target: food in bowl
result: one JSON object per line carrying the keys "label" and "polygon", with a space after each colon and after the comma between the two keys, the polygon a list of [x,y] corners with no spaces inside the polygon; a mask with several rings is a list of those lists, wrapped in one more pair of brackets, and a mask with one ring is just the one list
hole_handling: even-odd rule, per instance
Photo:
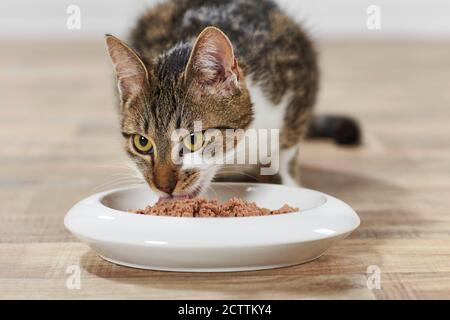
{"label": "food in bowl", "polygon": [[222,204],[215,200],[209,200],[199,197],[200,198],[188,199],[179,199],[159,201],[152,206],[150,205],[143,209],[133,210],[129,212],[146,215],[166,216],[183,217],[235,217],[262,216],[273,215],[297,212],[300,210],[286,204],[276,210],[272,210],[260,207],[254,202],[249,202],[239,198],[232,198]]}

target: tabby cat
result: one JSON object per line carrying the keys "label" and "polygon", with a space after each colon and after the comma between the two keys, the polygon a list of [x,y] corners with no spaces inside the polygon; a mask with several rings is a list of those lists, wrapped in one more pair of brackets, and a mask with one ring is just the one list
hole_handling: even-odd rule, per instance
{"label": "tabby cat", "polygon": [[[338,142],[351,143],[357,141],[357,129],[351,119],[311,117],[318,88],[319,75],[316,52],[311,41],[305,32],[271,0],[169,0],[153,7],[140,18],[131,34],[129,45],[110,35],[106,36],[107,47],[117,76],[120,101],[120,118],[125,150],[135,163],[149,185],[163,197],[193,197],[201,193],[224,167],[211,163],[200,164],[185,160],[188,154],[195,154],[210,146],[202,131],[195,131],[194,122],[201,121],[203,130],[214,128],[218,130],[258,128],[279,128],[279,175],[284,184],[296,184],[295,170],[290,170],[290,162],[296,155],[299,143],[310,125],[309,136],[337,136]],[[185,136],[180,138],[180,143],[172,141],[172,132],[181,128],[185,129]],[[175,145],[180,145],[177,155],[181,162],[173,162],[173,152]],[[250,175],[258,180],[267,182],[268,178],[254,172]],[[238,173],[250,172],[238,165]],[[291,168],[298,169],[298,165]]]}

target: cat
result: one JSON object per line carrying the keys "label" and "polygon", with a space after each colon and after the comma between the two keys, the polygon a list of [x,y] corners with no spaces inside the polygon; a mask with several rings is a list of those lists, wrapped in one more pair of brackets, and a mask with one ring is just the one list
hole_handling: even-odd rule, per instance
{"label": "cat", "polygon": [[[300,143],[308,131],[309,136],[336,136],[339,143],[352,143],[358,140],[359,130],[351,118],[312,117],[319,84],[318,58],[312,41],[301,27],[278,7],[274,1],[266,0],[166,0],[146,12],[138,21],[131,33],[129,45],[111,35],[106,35],[106,44],[117,78],[120,107],[120,116],[124,147],[150,187],[162,197],[183,198],[195,197],[203,192],[223,167],[213,163],[192,163],[192,155],[213,146],[205,139],[204,131],[194,131],[194,121],[201,121],[203,129],[215,129],[222,131],[229,129],[279,129],[279,160],[279,175],[283,184],[298,185],[298,165],[290,166],[291,161],[296,158]],[[182,128],[186,131],[179,142],[174,142],[171,135],[173,131]],[[252,173],[257,180],[271,182],[272,178]],[[175,145],[176,149],[177,164],[173,162]],[[238,166],[236,171],[244,174],[245,170]]]}

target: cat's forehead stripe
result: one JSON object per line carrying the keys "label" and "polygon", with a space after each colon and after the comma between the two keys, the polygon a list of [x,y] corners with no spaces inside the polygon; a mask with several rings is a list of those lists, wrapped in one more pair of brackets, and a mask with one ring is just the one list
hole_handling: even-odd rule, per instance
{"label": "cat's forehead stripe", "polygon": [[186,43],[180,43],[159,57],[155,66],[156,74],[160,81],[164,81],[166,79],[172,80],[177,79],[179,75],[183,72],[186,66],[189,59],[190,53],[192,49],[192,44],[184,42]]}

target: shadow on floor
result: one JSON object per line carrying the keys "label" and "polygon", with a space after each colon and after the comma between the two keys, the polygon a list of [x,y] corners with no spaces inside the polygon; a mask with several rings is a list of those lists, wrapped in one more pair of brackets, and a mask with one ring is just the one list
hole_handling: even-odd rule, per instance
{"label": "shadow on floor", "polygon": [[[377,194],[397,194],[403,191],[401,188],[388,182],[360,175],[328,170],[316,167],[300,165],[301,182],[303,187],[317,190],[338,197],[345,201],[349,201],[376,193]],[[242,171],[237,173],[224,175],[220,175],[214,180],[221,182],[246,182],[281,183],[281,179],[279,175],[271,176],[256,176],[255,171],[251,172],[246,172]]]}
{"label": "shadow on floor", "polygon": [[376,192],[383,195],[395,193],[396,194],[401,193],[405,190],[397,186],[388,182],[360,175],[327,170],[319,168],[307,166],[301,166],[301,172],[302,186],[324,192],[339,198],[345,201],[354,199],[360,197],[368,196]]}
{"label": "shadow on floor", "polygon": [[304,298],[324,295],[324,287],[329,286],[343,295],[364,285],[366,280],[364,274],[355,274],[351,277],[343,277],[340,273],[330,272],[330,265],[348,263],[348,258],[336,256],[324,256],[313,261],[300,265],[275,269],[252,271],[213,273],[194,273],[155,271],[138,269],[117,265],[106,261],[99,257],[94,251],[90,250],[81,257],[80,262],[83,269],[93,276],[115,282],[119,285],[135,286],[143,291],[137,291],[141,295],[149,298],[168,299],[180,298],[184,299],[233,298],[237,299],[260,298],[269,299],[274,296],[286,298]]}

